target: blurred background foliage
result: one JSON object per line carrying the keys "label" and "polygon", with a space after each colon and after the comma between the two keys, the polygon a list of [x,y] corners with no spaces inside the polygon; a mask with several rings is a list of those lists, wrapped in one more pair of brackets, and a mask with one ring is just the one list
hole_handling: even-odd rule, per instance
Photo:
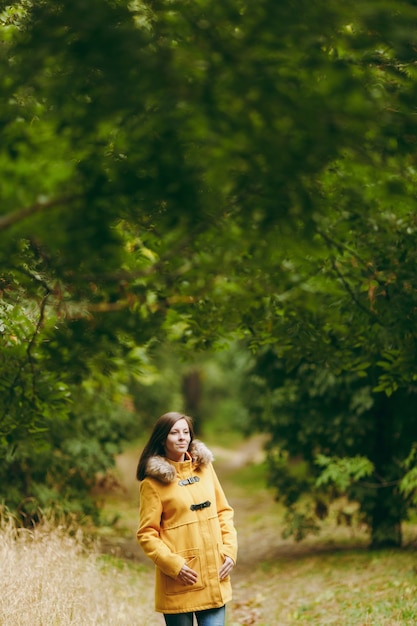
{"label": "blurred background foliage", "polygon": [[[17,1],[0,2],[0,192],[1,386],[0,407],[1,497],[27,519],[36,519],[36,509],[59,501],[64,508],[95,515],[90,493],[98,472],[105,472],[126,441],[140,435],[163,410],[177,407],[195,414],[198,430],[261,429],[269,435],[270,479],[289,508],[289,524],[298,539],[313,528],[332,498],[344,493],[359,503],[374,546],[401,544],[401,523],[415,504],[416,380],[416,140],[416,8],[414,1],[327,2],[172,0]],[[297,507],[306,492],[313,494],[311,510],[304,514]]]}

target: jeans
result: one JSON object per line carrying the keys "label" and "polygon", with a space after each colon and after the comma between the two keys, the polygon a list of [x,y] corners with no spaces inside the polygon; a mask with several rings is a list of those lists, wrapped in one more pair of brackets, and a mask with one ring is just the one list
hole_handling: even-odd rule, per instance
{"label": "jeans", "polygon": [[[195,612],[198,626],[224,626],[225,622],[225,606],[222,607]],[[164,614],[166,626],[193,626],[193,613],[180,613],[178,614]]]}

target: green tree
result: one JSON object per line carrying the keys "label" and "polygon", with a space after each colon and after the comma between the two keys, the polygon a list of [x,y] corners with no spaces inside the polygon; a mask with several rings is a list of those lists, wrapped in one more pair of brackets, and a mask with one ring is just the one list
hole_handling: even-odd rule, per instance
{"label": "green tree", "polygon": [[[187,344],[191,350],[219,347],[227,333],[249,338],[254,349],[278,341],[288,358],[312,360],[318,349],[327,357],[326,366],[363,371],[380,366],[373,389],[389,394],[410,384],[414,373],[412,311],[414,292],[412,279],[414,158],[415,44],[416,9],[412,1],[359,3],[309,2],[227,0],[223,2],[94,0],[90,2],[22,1],[1,4],[0,80],[3,97],[0,107],[1,262],[4,300],[5,391],[1,401],[3,449],[20,445],[21,422],[26,432],[48,426],[47,407],[56,406],[56,417],[69,415],[68,382],[122,371],[127,358],[137,359],[136,347],[165,336]],[[336,312],[320,325],[325,310]],[[376,346],[369,361],[369,341]],[[385,290],[396,294],[389,302]],[[351,316],[336,315],[339,308]],[[406,257],[396,256],[400,246]]]}
{"label": "green tree", "polygon": [[[278,357],[279,349],[267,348],[257,359],[252,369],[246,391],[253,426],[270,434],[268,445],[269,482],[276,488],[277,497],[287,506],[287,533],[301,540],[308,532],[318,530],[320,521],[327,516],[331,502],[345,495],[360,506],[359,519],[369,527],[372,547],[401,545],[402,537],[401,523],[407,519],[413,500],[401,491],[401,481],[407,472],[407,461],[417,436],[415,413],[416,388],[402,388],[389,395],[373,391],[371,372],[361,377],[362,370],[335,372],[317,359],[303,360],[290,370],[286,369],[286,360]],[[311,498],[306,505],[305,494],[310,494]]]}

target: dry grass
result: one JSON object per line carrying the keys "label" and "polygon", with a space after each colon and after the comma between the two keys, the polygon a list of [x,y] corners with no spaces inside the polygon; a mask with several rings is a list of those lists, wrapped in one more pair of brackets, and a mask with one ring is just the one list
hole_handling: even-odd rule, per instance
{"label": "dry grass", "polygon": [[16,529],[11,519],[3,519],[0,523],[0,625],[5,626],[59,626],[63,625],[92,626],[146,626],[159,623],[155,618],[152,605],[149,599],[152,595],[152,580],[147,572],[143,572],[139,566],[121,565],[119,561],[102,557],[94,546],[86,547],[79,531],[74,533],[66,527],[44,524],[33,530]]}

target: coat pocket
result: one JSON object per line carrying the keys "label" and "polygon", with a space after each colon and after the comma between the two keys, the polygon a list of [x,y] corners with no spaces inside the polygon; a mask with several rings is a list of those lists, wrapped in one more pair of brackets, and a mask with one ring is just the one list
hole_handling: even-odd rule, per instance
{"label": "coat pocket", "polygon": [[[223,544],[218,543],[217,545],[218,557],[218,569],[219,571],[222,564],[223,564],[226,558],[226,556],[223,551]],[[221,582],[229,581],[230,580],[230,576],[225,577]]]}
{"label": "coat pocket", "polygon": [[200,551],[199,549],[188,549],[178,552],[178,555],[181,556],[185,559],[186,565],[197,572],[198,578],[196,583],[192,585],[184,585],[176,579],[163,574],[164,587],[166,595],[170,595],[184,593],[200,590],[205,587],[204,580],[204,572],[202,567]]}

